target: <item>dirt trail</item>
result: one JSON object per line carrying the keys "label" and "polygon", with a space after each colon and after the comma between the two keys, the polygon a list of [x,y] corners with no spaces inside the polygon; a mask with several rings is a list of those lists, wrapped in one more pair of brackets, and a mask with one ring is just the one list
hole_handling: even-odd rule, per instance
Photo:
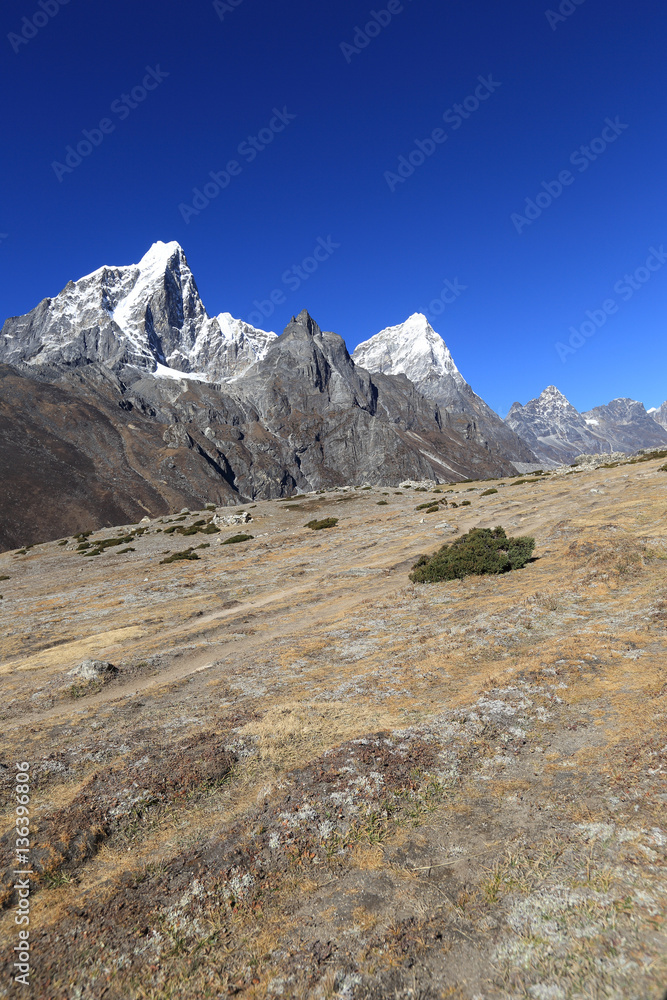
{"label": "dirt trail", "polygon": [[[307,585],[274,592],[252,601],[203,616],[198,619],[195,626],[174,628],[160,633],[161,642],[175,636],[196,641],[205,626],[225,619],[240,620],[276,603],[283,605],[290,598],[295,598],[292,606],[279,608],[275,613],[259,621],[252,620],[259,633],[228,640],[198,639],[204,648],[180,653],[172,649],[172,664],[159,673],[122,684],[114,684],[98,693],[88,696],[81,714],[157,689],[165,688],[205,669],[224,672],[226,658],[233,657],[240,649],[245,653],[270,645],[275,640],[330,626],[354,608],[368,600],[388,597],[406,583],[404,579],[397,580],[393,570],[388,568],[370,582],[356,587],[352,594],[346,586],[343,593],[334,596],[328,595],[326,605],[319,596],[320,579],[310,580]],[[72,716],[72,704],[62,704],[42,712],[37,712],[3,723],[6,731],[33,725],[62,716]],[[272,628],[272,619],[286,617],[290,619]],[[316,604],[312,608],[298,602],[299,596],[309,598],[308,605]]]}

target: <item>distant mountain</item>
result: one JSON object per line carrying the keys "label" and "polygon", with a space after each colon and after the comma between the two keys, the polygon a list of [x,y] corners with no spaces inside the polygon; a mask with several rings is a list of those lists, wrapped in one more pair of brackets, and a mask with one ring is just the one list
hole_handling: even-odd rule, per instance
{"label": "distant mountain", "polygon": [[646,411],[643,404],[627,399],[618,399],[581,415],[555,386],[549,386],[540,395],[523,406],[517,402],[513,404],[506,418],[507,423],[532,449],[547,464],[570,464],[579,454],[601,454],[616,451],[633,453],[641,448],[667,447],[667,434]]}
{"label": "distant mountain", "polygon": [[266,351],[277,334],[257,330],[227,313],[211,318],[207,314],[180,244],[156,242],[137,265],[101,268],[75,282],[71,281],[56,298],[44,300],[26,316],[6,320],[0,333],[0,362],[15,365],[23,362],[36,367],[59,365],[77,366],[91,362],[101,362],[128,384],[147,371],[159,377],[189,377],[209,381],[224,381],[237,378]]}
{"label": "distant mountain", "polygon": [[667,402],[664,402],[659,408],[650,410],[648,412],[651,417],[660,424],[663,428],[667,429]]}
{"label": "distant mountain", "polygon": [[355,362],[371,372],[395,375],[404,374],[415,384],[421,393],[449,412],[458,431],[467,440],[474,441],[493,455],[511,459],[518,471],[535,468],[539,461],[531,449],[472,389],[461,374],[441,336],[435,332],[424,315],[416,312],[403,323],[383,330],[368,340],[358,345],[352,356]]}
{"label": "distant mountain", "polygon": [[649,414],[642,403],[626,398],[612,400],[609,404],[596,407],[582,414],[588,424],[594,432],[608,442],[612,451],[631,453],[648,448],[667,448],[667,429],[657,424],[654,415]]}

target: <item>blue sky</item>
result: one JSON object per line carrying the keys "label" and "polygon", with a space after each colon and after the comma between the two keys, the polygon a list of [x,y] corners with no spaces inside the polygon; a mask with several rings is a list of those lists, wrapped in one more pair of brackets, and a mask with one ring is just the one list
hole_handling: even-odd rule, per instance
{"label": "blue sky", "polygon": [[667,37],[667,9],[657,0],[635,5],[617,0],[512,0],[380,0],[292,1],[286,4],[252,0],[86,4],[79,0],[5,0],[2,11],[4,154],[0,160],[2,207],[0,211],[0,313],[18,315],[100,265],[135,263],[155,240],[178,240],[184,247],[209,314],[225,311],[279,332],[305,306],[323,327],[344,335],[349,348],[416,311],[427,311],[472,386],[501,414],[554,382],[580,410],[626,395],[656,406],[666,399],[665,314],[667,251],[664,44]]}

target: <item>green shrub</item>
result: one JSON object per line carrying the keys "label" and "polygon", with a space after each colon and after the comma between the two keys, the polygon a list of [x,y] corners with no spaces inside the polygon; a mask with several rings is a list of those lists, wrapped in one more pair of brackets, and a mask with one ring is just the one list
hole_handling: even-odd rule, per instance
{"label": "green shrub", "polygon": [[377,502],[377,505],[388,505],[388,502],[384,500],[382,500]]}
{"label": "green shrub", "polygon": [[667,472],[667,464],[664,465],[660,467],[659,467],[658,471],[660,471]]}
{"label": "green shrub", "polygon": [[191,549],[188,549],[181,552],[175,553],[160,561],[162,565],[184,560],[198,560],[199,556]]}
{"label": "green shrub", "polygon": [[484,491],[479,495],[483,497],[498,493],[498,490],[494,488],[491,488]]}
{"label": "green shrub", "polygon": [[418,511],[427,509],[433,507],[437,507],[438,501],[432,501],[418,505],[415,509]]}
{"label": "green shrub", "polygon": [[471,505],[471,501],[467,500],[462,500],[460,506],[469,506]]}
{"label": "green shrub", "polygon": [[27,549],[23,548],[25,549],[22,549],[18,550],[16,554],[21,555],[26,555],[27,553]]}
{"label": "green shrub", "polygon": [[470,575],[498,574],[523,567],[531,557],[535,544],[534,537],[522,537],[508,538],[503,528],[499,526],[494,529],[473,529],[451,543],[446,544],[432,556],[420,556],[409,577],[415,583],[430,583],[461,578]]}
{"label": "green shrub", "polygon": [[66,539],[62,540],[57,543],[59,546],[64,546],[68,544],[68,540]]}
{"label": "green shrub", "polygon": [[233,544],[247,541],[253,539],[253,536],[249,534],[237,534],[223,540],[223,544]]}
{"label": "green shrub", "polygon": [[0,575],[0,581],[6,581],[10,579],[10,577],[6,575]]}
{"label": "green shrub", "polygon": [[117,554],[122,554],[130,552],[134,552],[136,550],[132,547],[127,547],[129,548],[120,549]]}
{"label": "green shrub", "polygon": [[304,526],[314,530],[320,530],[330,528],[336,526],[338,523],[338,518],[329,517],[321,520],[311,520]]}

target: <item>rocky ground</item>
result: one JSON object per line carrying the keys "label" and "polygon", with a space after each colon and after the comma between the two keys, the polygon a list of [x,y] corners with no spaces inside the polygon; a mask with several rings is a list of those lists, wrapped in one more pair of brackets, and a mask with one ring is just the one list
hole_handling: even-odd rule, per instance
{"label": "rocky ground", "polygon": [[[667,478],[661,459],[538,477],[427,488],[352,488],[246,506],[251,523],[217,527],[209,509],[0,554],[2,642],[0,885],[0,997],[29,993],[10,981],[17,942],[13,786],[16,761],[30,762],[33,871],[30,900],[31,998],[138,998],[455,998],[461,1000],[662,1000],[667,982],[666,774]],[[423,586],[411,584],[407,576],[416,558],[472,527],[497,526],[536,538],[535,560],[514,574]],[[307,521],[337,517],[331,528],[311,530]],[[226,545],[240,531],[254,537]],[[187,551],[197,558],[164,560]]]}

